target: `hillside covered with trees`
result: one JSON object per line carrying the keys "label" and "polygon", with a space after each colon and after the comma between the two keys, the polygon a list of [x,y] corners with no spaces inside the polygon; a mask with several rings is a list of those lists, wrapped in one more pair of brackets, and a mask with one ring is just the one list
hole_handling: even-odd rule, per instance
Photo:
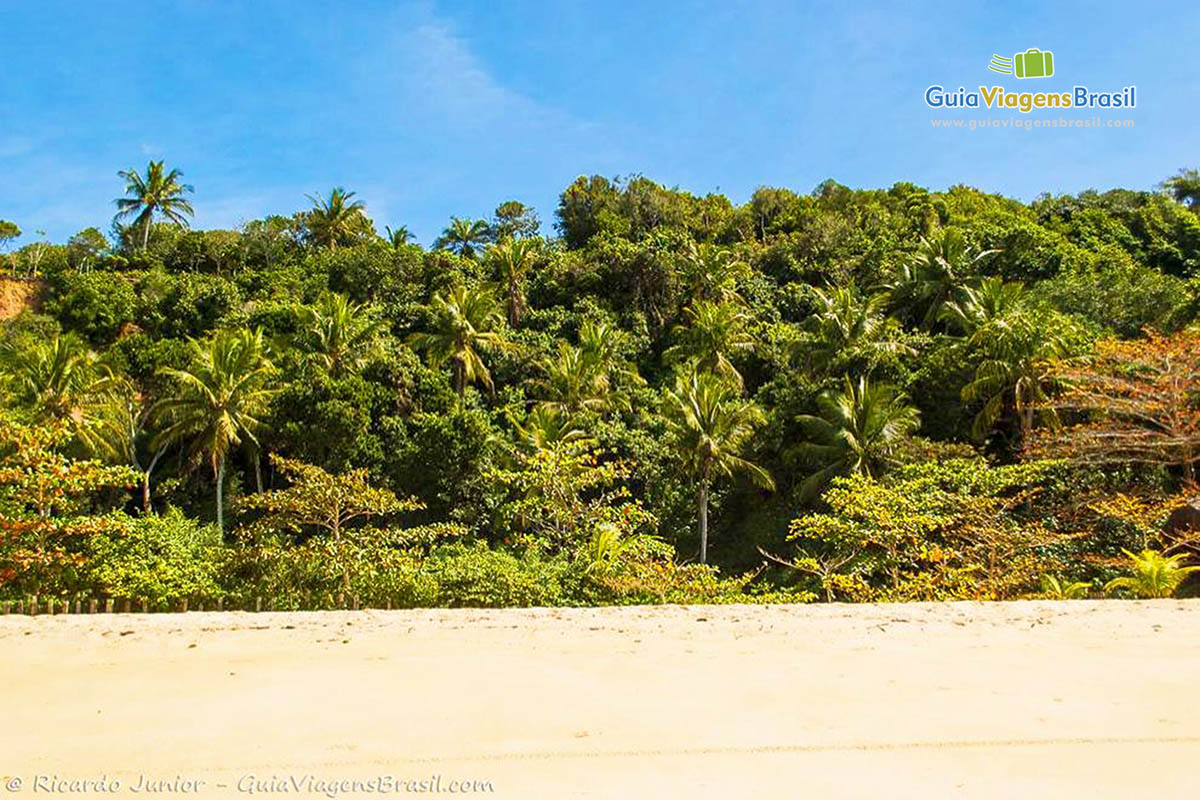
{"label": "hillside covered with trees", "polygon": [[315,608],[350,602],[412,606],[1061,597],[1190,593],[1199,533],[1188,528],[1200,443],[1200,175],[1184,170],[1156,192],[1117,190],[1020,202],[962,186],[935,193],[904,182],[885,190],[853,190],[829,180],[808,194],[764,186],[740,207],[721,195],[696,196],[640,178],[581,177],[563,191],[551,225],[518,201],[503,202],[489,219],[454,219],[427,249],[401,229],[377,228],[361,198],[340,188],[308,199],[296,214],[250,221],[237,230],[190,230],[193,192],[178,171],[156,162],[125,172],[115,220],[94,221],[65,243],[21,242],[18,224],[0,221],[0,597],[118,597],[165,607],[185,599],[246,607],[265,597],[278,607]]}

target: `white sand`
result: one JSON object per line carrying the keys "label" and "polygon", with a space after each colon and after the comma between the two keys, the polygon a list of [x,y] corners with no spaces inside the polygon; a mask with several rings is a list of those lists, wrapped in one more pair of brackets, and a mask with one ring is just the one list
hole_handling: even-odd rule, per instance
{"label": "white sand", "polygon": [[[121,797],[142,778],[204,780],[197,797],[245,797],[245,780],[430,778],[488,780],[495,798],[1082,798],[1192,797],[1200,742],[1200,602],[1102,602],[848,606],[692,607],[606,609],[69,616],[0,618],[0,775],[23,779],[22,795],[34,794],[36,775],[123,781]],[[263,791],[257,797],[322,797],[321,793]]]}

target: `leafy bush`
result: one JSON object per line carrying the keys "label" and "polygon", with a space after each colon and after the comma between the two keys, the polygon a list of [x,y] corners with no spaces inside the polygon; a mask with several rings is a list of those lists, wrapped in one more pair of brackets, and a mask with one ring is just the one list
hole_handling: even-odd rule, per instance
{"label": "leafy bush", "polygon": [[89,558],[83,574],[91,591],[100,596],[146,600],[152,608],[164,608],[179,600],[187,598],[214,598],[219,595],[218,578],[224,555],[219,533],[215,526],[204,526],[173,508],[162,514],[136,518],[124,517],[121,530],[101,532],[90,537],[85,548]]}

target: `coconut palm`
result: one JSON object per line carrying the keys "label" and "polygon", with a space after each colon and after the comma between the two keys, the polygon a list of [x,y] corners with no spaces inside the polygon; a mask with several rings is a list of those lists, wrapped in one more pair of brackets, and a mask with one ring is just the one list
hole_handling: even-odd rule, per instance
{"label": "coconut palm", "polygon": [[706,300],[722,302],[745,303],[737,290],[739,282],[750,276],[751,270],[749,264],[730,250],[710,244],[697,244],[692,242],[684,254],[681,265],[682,277],[690,300]]}
{"label": "coconut palm", "polygon": [[195,191],[191,185],[181,183],[182,173],[177,169],[166,170],[163,161],[150,161],[144,176],[133,168],[117,173],[126,183],[126,197],[115,199],[118,212],[114,218],[116,222],[133,217],[133,226],[140,227],[142,234],[141,248],[146,248],[154,216],[158,215],[183,228],[188,228],[188,217],[194,214],[194,209],[182,195]]}
{"label": "coconut palm", "polygon": [[793,451],[803,461],[819,468],[801,484],[801,496],[809,500],[821,491],[834,476],[858,474],[870,477],[877,476],[888,464],[897,445],[920,426],[919,410],[909,405],[907,396],[888,384],[873,384],[865,376],[853,381],[847,376],[841,391],[826,391],[817,398],[818,415],[803,415],[797,418],[808,439]]}
{"label": "coconut palm", "polygon": [[1189,575],[1200,570],[1198,566],[1182,566],[1180,562],[1185,558],[1185,554],[1167,556],[1162,553],[1147,549],[1138,554],[1123,550],[1130,560],[1133,574],[1111,580],[1105,586],[1105,591],[1111,593],[1120,590],[1127,591],[1135,597],[1145,599],[1166,598],[1173,597],[1180,586]]}
{"label": "coconut palm", "polygon": [[742,308],[730,303],[719,303],[701,300],[690,305],[685,311],[686,323],[675,328],[674,335],[678,342],[664,352],[664,360],[668,363],[691,361],[699,368],[730,379],[740,385],[742,377],[730,359],[737,354],[753,351],[756,342],[745,329],[750,317]]}
{"label": "coconut palm", "polygon": [[560,443],[580,441],[588,439],[586,432],[577,425],[574,418],[557,407],[546,405],[538,405],[530,411],[523,421],[518,421],[510,415],[509,420],[514,429],[514,440],[520,450],[527,453],[534,453]]}
{"label": "coconut palm", "polygon": [[1167,191],[1176,201],[1187,204],[1191,208],[1200,210],[1200,171],[1193,169],[1181,170],[1177,176],[1175,176],[1164,182],[1164,187]]}
{"label": "coconut palm", "polygon": [[990,320],[977,329],[968,340],[968,348],[982,355],[972,379],[961,391],[963,401],[983,404],[973,424],[974,435],[982,439],[1003,417],[1016,418],[1018,435],[1022,440],[1032,430],[1036,415],[1041,408],[1051,424],[1057,422],[1053,410],[1046,407],[1049,391],[1053,385],[1052,367],[1069,352],[1068,321],[1057,315],[1036,317],[1018,310]]}
{"label": "coconut palm", "polygon": [[751,402],[742,398],[737,384],[714,374],[695,371],[688,375],[679,375],[674,389],[667,393],[664,414],[675,448],[686,471],[696,482],[701,564],[706,562],[708,539],[708,512],[709,496],[713,482],[719,478],[744,474],[756,484],[767,489],[774,489],[774,481],[767,471],[741,456],[757,427],[766,421],[762,411]]}
{"label": "coconut palm", "polygon": [[7,391],[15,402],[32,409],[41,419],[53,419],[74,422],[76,428],[86,428],[106,401],[124,387],[124,381],[75,335],[55,335],[51,340],[35,342],[23,347],[8,343],[0,344],[0,373],[6,377]]}
{"label": "coconut palm", "polygon": [[619,328],[604,321],[589,320],[584,321],[579,330],[579,345],[586,358],[594,364],[598,372],[608,378],[615,388],[619,385],[630,386],[638,386],[645,385],[645,380],[641,378],[635,365],[626,360],[622,354],[629,340],[629,334]]}
{"label": "coconut palm", "polygon": [[516,330],[526,305],[524,286],[526,275],[534,263],[540,244],[539,240],[507,238],[487,250],[486,258],[498,274],[505,297],[509,326]]}
{"label": "coconut palm", "polygon": [[981,262],[998,251],[990,250],[975,252],[968,245],[962,233],[956,228],[946,228],[940,234],[930,238],[922,237],[918,250],[901,268],[893,299],[902,305],[915,307],[921,317],[920,325],[928,330],[933,327],[943,308],[974,276]]}
{"label": "coconut palm", "polygon": [[340,246],[352,245],[372,233],[372,224],[365,214],[366,208],[364,203],[353,199],[357,193],[345,191],[342,187],[334,187],[327,198],[307,195],[313,206],[304,216],[304,224],[307,231],[307,240],[315,246],[335,250]]}
{"label": "coconut palm", "polygon": [[218,526],[223,529],[223,488],[227,457],[230,450],[244,442],[257,446],[255,435],[275,391],[269,386],[273,369],[265,350],[262,331],[221,330],[209,341],[190,340],[192,359],[188,369],[163,368],[160,373],[174,380],[174,390],[154,404],[152,415],[164,425],[155,440],[156,444],[183,444],[194,457],[206,459],[212,468],[216,487],[216,510]]}
{"label": "coconut palm", "polygon": [[497,298],[491,289],[484,287],[469,288],[459,285],[444,294],[435,294],[430,307],[433,315],[434,330],[411,335],[409,342],[413,347],[427,351],[431,367],[437,368],[449,361],[453,362],[454,385],[461,402],[467,384],[479,381],[491,390],[493,386],[490,374],[480,355],[481,348],[504,348],[505,341],[498,329],[503,325],[503,318]]}
{"label": "coconut palm", "polygon": [[315,357],[318,362],[334,376],[340,376],[345,371],[361,368],[376,347],[378,334],[382,324],[381,320],[374,318],[366,307],[352,302],[345,295],[325,292],[315,307],[300,309],[299,314],[302,330],[298,343]]}
{"label": "coconut palm", "polygon": [[815,311],[804,323],[805,337],[797,346],[797,353],[805,357],[811,365],[821,369],[828,369],[838,363],[862,363],[868,371],[887,355],[911,354],[912,350],[900,340],[901,334],[896,324],[885,312],[889,297],[885,292],[864,296],[852,287],[835,287],[827,290],[812,289]]}
{"label": "coconut palm", "polygon": [[403,226],[393,229],[389,226],[385,226],[386,239],[392,247],[398,249],[408,244],[413,238],[413,236],[407,227]]}
{"label": "coconut palm", "polygon": [[951,328],[966,336],[970,336],[980,328],[1003,316],[1014,312],[1021,308],[1025,301],[1025,288],[1021,282],[1005,282],[999,277],[988,277],[978,282],[977,286],[967,286],[960,289],[956,297],[942,307],[938,317]]}
{"label": "coconut palm", "polygon": [[442,234],[433,244],[433,250],[444,249],[468,258],[474,258],[476,252],[488,242],[491,236],[491,229],[485,220],[470,220],[452,217],[450,225],[445,228]]}
{"label": "coconut palm", "polygon": [[540,366],[546,377],[536,382],[545,398],[542,404],[571,415],[585,410],[601,412],[609,408],[611,400],[609,377],[600,368],[598,362],[588,357],[584,349],[560,341],[556,356],[543,359]]}

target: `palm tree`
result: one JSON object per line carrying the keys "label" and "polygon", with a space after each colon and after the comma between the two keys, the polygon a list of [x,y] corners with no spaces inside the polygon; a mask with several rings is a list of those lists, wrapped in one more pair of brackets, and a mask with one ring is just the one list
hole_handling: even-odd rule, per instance
{"label": "palm tree", "polygon": [[491,390],[493,387],[490,374],[480,355],[480,349],[490,347],[501,348],[505,346],[505,341],[497,329],[503,324],[503,316],[494,292],[486,287],[469,288],[459,285],[446,294],[435,294],[431,304],[434,321],[434,331],[414,334],[408,339],[412,347],[428,351],[430,366],[436,368],[448,361],[453,361],[454,385],[461,401],[468,383],[480,381]]}
{"label": "palm tree", "polygon": [[731,357],[738,353],[748,352],[754,349],[756,343],[745,329],[750,317],[739,307],[730,303],[719,303],[701,300],[690,305],[685,311],[686,325],[677,326],[674,332],[679,343],[664,351],[664,359],[668,364],[692,360],[697,367],[731,379],[740,385],[742,380],[741,375],[731,362]]}
{"label": "palm tree", "polygon": [[[1049,390],[1054,382],[1050,375],[1055,364],[1067,354],[1069,343],[1064,331],[1067,321],[1058,315],[1036,318],[1018,310],[986,322],[973,333],[967,343],[968,347],[983,355],[971,380],[961,391],[964,402],[979,402],[983,404],[974,421],[973,431],[976,437],[983,438],[998,420],[1010,414],[1016,418],[1019,437],[1023,440],[1032,429],[1038,408],[1045,408]],[[1053,425],[1056,420],[1053,409],[1044,411]]]}
{"label": "palm tree", "polygon": [[745,303],[737,290],[739,282],[750,276],[751,270],[747,262],[738,257],[730,250],[706,243],[698,244],[691,242],[685,252],[682,262],[683,279],[687,289],[688,297],[692,300],[707,300],[723,302]]}
{"label": "palm tree", "polygon": [[598,361],[588,358],[586,350],[560,341],[556,357],[542,359],[541,367],[546,377],[538,382],[546,398],[543,405],[557,409],[567,414],[574,414],[584,410],[603,411],[609,408],[611,400],[609,378],[599,367]]}
{"label": "palm tree", "polygon": [[352,302],[344,295],[326,292],[321,297],[316,307],[300,309],[299,314],[303,329],[300,339],[301,345],[317,358],[318,362],[334,376],[339,376],[347,369],[360,369],[375,348],[382,322],[371,315],[366,307]]}
{"label": "palm tree", "polygon": [[606,376],[615,389],[617,385],[636,386],[645,385],[645,381],[639,374],[635,365],[624,359],[622,352],[628,342],[629,336],[625,331],[604,321],[589,320],[584,321],[579,330],[579,345],[586,359],[595,365],[595,369],[602,375]]}
{"label": "palm tree", "polygon": [[487,258],[498,272],[504,290],[509,326],[514,329],[518,327],[526,302],[524,283],[526,275],[532,266],[538,251],[540,243],[537,239],[518,239],[508,238],[488,249]]}
{"label": "palm tree", "polygon": [[852,287],[835,287],[828,290],[813,288],[812,293],[816,308],[803,326],[808,336],[796,346],[808,359],[813,366],[826,370],[838,362],[863,362],[869,371],[883,356],[912,353],[911,349],[901,341],[896,323],[884,312],[890,297],[884,292],[864,297]]}
{"label": "palm tree", "polygon": [[488,242],[492,233],[489,226],[485,220],[469,220],[452,217],[450,225],[445,228],[442,234],[433,244],[433,249],[444,249],[468,258],[474,258],[477,250]]}
{"label": "palm tree", "polygon": [[872,384],[865,376],[853,381],[847,376],[841,391],[825,391],[817,399],[819,415],[803,415],[797,418],[808,439],[797,447],[795,452],[803,460],[820,468],[801,484],[801,496],[806,499],[814,497],[834,476],[856,474],[872,477],[877,476],[890,461],[895,448],[900,441],[918,428],[920,423],[919,411],[908,404],[908,397],[888,384]]}
{"label": "palm tree", "polygon": [[942,307],[938,317],[963,335],[968,336],[997,318],[1013,312],[1022,307],[1025,301],[1025,288],[1021,282],[1005,282],[999,277],[988,277],[978,282],[976,286],[962,287],[955,298]]}
{"label": "palm tree", "polygon": [[398,249],[409,243],[413,238],[413,236],[407,227],[403,226],[393,229],[389,226],[385,226],[386,238],[389,244],[394,248]]}
{"label": "palm tree", "polygon": [[768,471],[740,456],[757,427],[766,421],[762,411],[750,401],[741,398],[739,388],[733,383],[714,374],[694,371],[689,375],[679,376],[674,389],[667,394],[664,413],[675,447],[687,471],[696,481],[701,563],[706,563],[708,538],[708,503],[712,483],[718,478],[744,474],[756,484],[767,489],[774,489],[774,483]]}
{"label": "palm tree", "polygon": [[932,328],[945,304],[972,278],[981,262],[998,251],[994,250],[974,252],[969,248],[963,235],[957,228],[947,228],[931,239],[922,237],[918,251],[902,266],[894,299],[903,304],[925,309],[920,325],[928,330]]}
{"label": "palm tree", "polygon": [[588,438],[586,432],[577,425],[573,417],[555,406],[539,405],[532,409],[523,421],[518,421],[510,415],[509,420],[513,426],[515,434],[514,439],[519,449],[527,453],[532,453],[546,449],[556,444],[580,441]]}
{"label": "palm tree", "polygon": [[347,192],[341,187],[334,187],[327,198],[307,195],[314,207],[305,214],[304,221],[309,242],[317,246],[335,250],[340,246],[351,245],[360,240],[371,231],[371,224],[365,213],[365,204],[354,199],[356,192]]}
{"label": "palm tree", "polygon": [[56,335],[48,341],[38,341],[26,347],[19,347],[11,343],[0,344],[0,371],[7,379],[7,389],[15,401],[32,409],[40,418],[70,421],[79,429],[86,428],[106,400],[124,387],[123,381],[75,335]]}
{"label": "palm tree", "polygon": [[207,459],[212,469],[216,486],[216,510],[218,527],[223,529],[223,487],[227,456],[230,450],[245,441],[257,447],[256,431],[275,391],[269,386],[273,369],[265,351],[262,330],[226,330],[218,332],[211,340],[203,342],[191,340],[192,364],[185,370],[164,368],[161,373],[175,380],[175,391],[154,404],[152,415],[165,424],[156,439],[156,445],[184,443],[193,456]]}
{"label": "palm tree", "polygon": [[114,219],[118,221],[134,216],[133,225],[141,228],[143,250],[147,245],[153,218],[156,214],[183,228],[189,227],[187,217],[194,214],[194,208],[182,195],[194,192],[193,186],[178,182],[183,174],[175,169],[166,172],[163,161],[150,161],[144,177],[133,168],[117,173],[126,183],[126,197],[115,199],[118,212]]}
{"label": "palm tree", "polygon": [[1181,566],[1180,562],[1186,554],[1167,556],[1162,553],[1147,549],[1138,554],[1122,549],[1132,562],[1133,575],[1112,579],[1105,586],[1105,591],[1110,593],[1117,590],[1125,590],[1142,599],[1168,598],[1173,597],[1179,587],[1189,575],[1200,570],[1198,566]]}

